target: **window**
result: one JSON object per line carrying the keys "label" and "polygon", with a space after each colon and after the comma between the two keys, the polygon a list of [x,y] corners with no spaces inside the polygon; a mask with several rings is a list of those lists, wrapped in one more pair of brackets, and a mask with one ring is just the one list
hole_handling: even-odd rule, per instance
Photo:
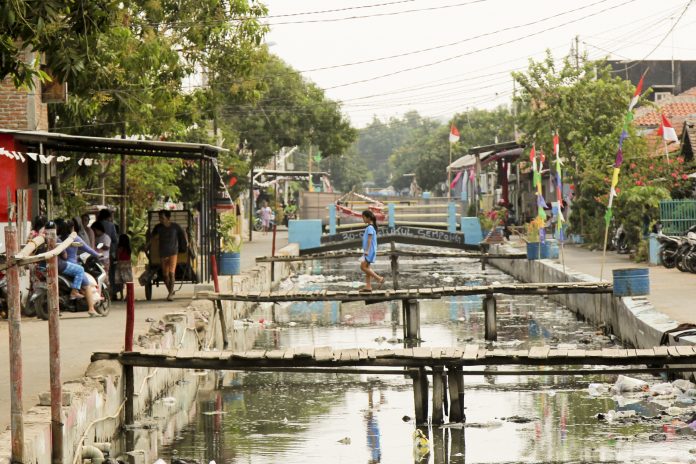
{"label": "window", "polygon": [[655,92],[654,94],[655,102],[658,102],[672,95],[671,92],[666,92],[662,91],[664,92]]}

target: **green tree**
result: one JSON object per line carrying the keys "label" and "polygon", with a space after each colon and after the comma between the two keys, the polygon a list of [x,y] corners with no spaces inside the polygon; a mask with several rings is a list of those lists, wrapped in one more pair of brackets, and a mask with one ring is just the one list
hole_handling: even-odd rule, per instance
{"label": "green tree", "polygon": [[[114,0],[64,0],[20,1],[0,1],[0,80],[10,76],[17,87],[25,86],[33,89],[37,77],[44,81],[50,78],[41,68],[40,54],[42,54],[49,73],[63,82],[85,71],[88,62],[92,61],[95,47],[102,32],[106,31],[112,24],[118,3]],[[35,60],[27,62],[24,51],[37,52]]]}
{"label": "green tree", "polygon": [[[302,77],[299,73],[276,56],[269,54],[264,47],[256,52],[255,59],[258,65],[251,70],[246,89],[256,96],[252,101],[240,101],[237,87],[221,91],[218,105],[220,126],[227,139],[237,142],[238,154],[246,158],[246,166],[231,160],[225,160],[225,166],[235,165],[235,174],[241,179],[246,178],[250,164],[257,168],[265,164],[280,148],[298,145],[307,147],[311,145],[326,158],[341,156],[354,140],[356,133],[342,113],[338,103],[327,98],[322,90]],[[239,188],[245,188],[245,183],[241,182]]]}
{"label": "green tree", "polygon": [[[565,176],[575,187],[573,212],[570,218],[572,228],[596,241],[603,240],[604,211],[607,205],[600,202],[601,196],[609,192],[609,181],[619,138],[629,101],[634,91],[631,83],[613,75],[605,61],[590,61],[584,58],[578,66],[567,57],[558,66],[549,51],[545,59],[538,61],[531,60],[527,71],[523,73],[513,72],[513,77],[522,89],[514,103],[519,111],[518,125],[524,134],[523,139],[528,145],[534,144],[548,153],[552,153],[552,134],[559,133],[561,157],[565,160]],[[629,138],[624,145],[624,159],[637,159],[645,156],[645,145],[636,139],[634,128],[629,126]]]}

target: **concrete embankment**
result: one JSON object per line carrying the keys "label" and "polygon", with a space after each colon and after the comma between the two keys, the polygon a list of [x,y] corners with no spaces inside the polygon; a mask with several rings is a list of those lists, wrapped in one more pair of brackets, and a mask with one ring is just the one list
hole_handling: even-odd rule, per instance
{"label": "concrete embankment", "polygon": [[[180,369],[134,368],[135,451],[126,456],[123,424],[125,400],[125,390],[122,365],[113,361],[97,361],[89,365],[83,378],[63,384],[63,405],[64,463],[80,463],[83,456],[95,458],[97,463],[105,453],[111,458],[124,458],[133,463],[144,464],[156,461],[158,443],[171,440],[190,419],[190,414],[195,412],[195,398],[203,373]],[[213,302],[206,300],[193,300],[185,310],[166,314],[161,321],[152,323],[147,334],[135,334],[134,349],[145,348],[192,350],[220,350],[223,346],[219,312],[214,311]],[[41,394],[41,403],[24,413],[24,463],[51,464],[50,394]],[[253,324],[234,323],[248,316],[250,306],[240,302],[224,302],[222,309],[228,327],[229,349],[238,350],[251,346],[259,328]],[[220,277],[221,291],[266,291],[272,286],[270,268],[266,265],[251,268],[234,277]],[[0,435],[0,464],[11,463],[11,437],[9,429]],[[292,272],[292,263],[275,263],[275,283]],[[277,255],[298,255],[298,245],[290,244],[278,251]]]}
{"label": "concrete embankment", "polygon": [[[583,294],[573,294],[551,297],[598,326],[603,326],[626,344],[635,348],[651,348],[659,345],[664,332],[677,327],[677,322],[658,310],[644,297],[617,297],[610,294],[599,295]],[[569,268],[554,260],[527,260],[491,259],[490,263],[501,270],[524,282],[599,282],[597,277],[575,271]],[[495,245],[491,247],[491,253],[519,253],[519,249],[506,245]],[[696,344],[696,337],[681,337],[678,343],[669,337],[672,344]]]}

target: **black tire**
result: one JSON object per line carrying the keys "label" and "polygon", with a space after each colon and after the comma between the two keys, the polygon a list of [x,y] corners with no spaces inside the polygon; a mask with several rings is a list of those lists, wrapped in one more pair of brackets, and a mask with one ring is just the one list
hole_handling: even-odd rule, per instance
{"label": "black tire", "polygon": [[255,220],[253,225],[254,231],[259,232],[263,231],[263,225],[262,221],[258,220]]}
{"label": "black tire", "polygon": [[676,268],[682,272],[688,272],[688,268],[685,266],[683,256],[680,257],[680,258],[676,260]]}
{"label": "black tire", "polygon": [[669,250],[662,247],[659,253],[660,259],[664,267],[670,269],[674,268],[677,264],[677,260],[675,258],[675,253],[673,250]]}
{"label": "black tire", "polygon": [[103,316],[107,316],[110,310],[111,298],[109,293],[108,288],[104,287],[102,291],[103,300],[95,304],[95,311],[99,314]]}
{"label": "black tire", "polygon": [[153,283],[149,282],[144,286],[145,292],[145,296],[147,301],[150,301],[152,298],[152,284]]}
{"label": "black tire", "polygon": [[35,313],[37,317],[43,320],[48,320],[49,314],[47,296],[47,292],[41,292],[33,302],[34,308]]}
{"label": "black tire", "polygon": [[23,305],[22,310],[22,315],[25,317],[35,317],[36,315],[36,311],[33,304],[31,304],[31,301],[27,301],[25,305]]}

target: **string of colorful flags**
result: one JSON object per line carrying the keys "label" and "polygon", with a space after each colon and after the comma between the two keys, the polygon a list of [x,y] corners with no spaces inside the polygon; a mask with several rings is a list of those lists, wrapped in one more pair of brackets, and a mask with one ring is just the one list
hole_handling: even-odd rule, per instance
{"label": "string of colorful flags", "polygon": [[561,243],[564,241],[563,226],[565,219],[563,213],[563,195],[562,172],[562,163],[560,157],[560,153],[559,136],[556,132],[553,137],[553,147],[555,156],[556,182],[556,198],[558,205],[556,229],[558,238]]}
{"label": "string of colorful flags", "polygon": [[[615,160],[612,177],[608,203],[605,218],[606,231],[608,232],[609,225],[613,216],[613,199],[617,195],[616,188],[618,184],[621,167],[623,160],[623,144],[628,136],[628,129],[629,125],[633,119],[633,109],[638,102],[642,91],[645,72],[640,79],[630,103],[626,114],[624,118],[623,127],[619,139],[618,147]],[[606,251],[606,237],[604,247]]]}

